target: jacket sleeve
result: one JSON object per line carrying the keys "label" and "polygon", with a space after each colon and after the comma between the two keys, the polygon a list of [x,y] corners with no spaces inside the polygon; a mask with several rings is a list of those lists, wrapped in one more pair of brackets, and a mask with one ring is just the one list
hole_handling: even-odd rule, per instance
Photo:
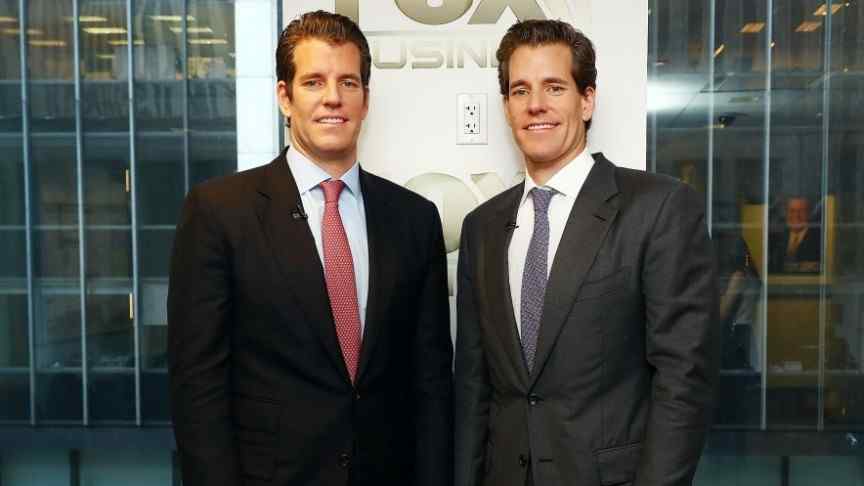
{"label": "jacket sleeve", "polygon": [[184,484],[188,486],[226,486],[239,484],[238,463],[234,444],[230,406],[230,370],[231,348],[230,337],[231,311],[229,246],[224,232],[219,230],[212,211],[194,188],[187,196],[176,233],[170,271],[168,303],[168,354],[172,418]]}
{"label": "jacket sleeve", "polygon": [[481,330],[477,312],[474,285],[475,274],[470,241],[470,214],[463,226],[459,254],[457,285],[457,333],[455,367],[455,449],[455,486],[479,486],[484,470],[489,414],[489,408],[491,389],[481,336]]}
{"label": "jacket sleeve", "polygon": [[641,276],[646,308],[646,357],[653,369],[650,409],[643,452],[634,484],[640,486],[682,486],[691,484],[703,447],[713,410],[714,387],[718,370],[719,349],[717,335],[717,301],[715,260],[705,227],[703,198],[689,186],[681,184],[668,194],[657,215],[646,244]]}
{"label": "jacket sleeve", "polygon": [[450,486],[452,465],[452,405],[453,391],[452,370],[453,350],[450,332],[450,315],[448,298],[446,256],[441,222],[434,205],[429,204],[429,210],[422,220],[427,234],[424,245],[427,249],[426,266],[420,289],[417,327],[413,356],[416,373],[413,382],[416,407],[416,420],[417,428],[415,485],[420,486]]}

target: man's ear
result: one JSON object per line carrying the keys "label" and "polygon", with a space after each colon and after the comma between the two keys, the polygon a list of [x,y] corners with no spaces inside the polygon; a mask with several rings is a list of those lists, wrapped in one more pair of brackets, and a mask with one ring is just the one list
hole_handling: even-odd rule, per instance
{"label": "man's ear", "polygon": [[579,95],[582,97],[582,119],[586,122],[592,119],[595,106],[596,90],[592,87],[586,87],[584,94]]}
{"label": "man's ear", "polygon": [[369,99],[370,92],[368,86],[364,86],[363,91],[364,89],[363,111],[361,118],[361,120],[365,120],[368,113],[369,105],[370,100]]}
{"label": "man's ear", "polygon": [[289,94],[289,85],[284,81],[278,81],[276,85],[276,95],[280,110],[282,114],[285,118],[290,118],[292,105],[291,98]]}

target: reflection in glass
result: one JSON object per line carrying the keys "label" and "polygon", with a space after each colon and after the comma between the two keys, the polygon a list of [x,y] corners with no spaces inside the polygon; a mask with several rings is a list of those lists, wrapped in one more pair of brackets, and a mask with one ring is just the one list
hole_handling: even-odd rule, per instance
{"label": "reflection in glass", "polygon": [[131,232],[127,229],[93,229],[87,231],[86,241],[87,245],[87,253],[92,256],[87,261],[87,276],[90,279],[103,278],[124,279],[117,284],[125,283],[127,287],[132,275],[131,256]]}
{"label": "reflection in glass", "polygon": [[38,301],[37,308],[37,320],[35,341],[37,369],[47,369],[62,370],[70,368],[80,368],[82,363],[81,354],[81,321],[79,296],[71,289],[63,289],[63,293],[44,293]]}
{"label": "reflection in glass", "polygon": [[49,422],[71,422],[80,423],[83,419],[82,377],[80,373],[56,372],[38,372],[36,378],[36,415],[40,421]]}
{"label": "reflection in glass", "polygon": [[13,225],[18,226],[23,226],[25,221],[25,214],[24,201],[22,148],[20,133],[6,139],[0,139],[0,227]]}
{"label": "reflection in glass", "polygon": [[[165,251],[166,237],[172,237],[188,182],[186,144],[188,116],[187,83],[184,77],[183,40],[184,0],[167,0],[162,2],[149,2],[136,7],[134,23],[142,44],[136,47],[135,94],[137,177],[135,182],[137,195],[139,292],[138,298],[141,376],[141,416],[144,421],[162,423],[169,421],[167,398],[167,381],[165,344],[167,284],[167,269],[170,253]],[[188,14],[185,18],[187,27],[193,27],[198,19]]]}
{"label": "reflection in glass", "polygon": [[[188,185],[236,170],[236,111],[233,2],[185,0],[134,3],[132,25],[127,25],[127,0],[27,0],[26,19],[19,19],[19,0],[0,0],[0,255],[0,337],[0,420],[30,420],[30,391],[36,394],[36,422],[81,423],[87,405],[88,420],[134,422],[137,398],[141,399],[142,418],[152,424],[168,421],[165,331],[168,264],[175,225]],[[22,27],[27,33],[27,122],[22,115],[20,48]],[[142,397],[136,397],[136,353],[140,351]],[[25,214],[25,180],[29,170],[30,214]],[[35,362],[35,389],[30,390],[30,359]],[[133,64],[130,68],[128,31],[133,30]],[[22,135],[26,121],[31,135],[25,147]],[[130,108],[134,109],[135,133],[130,133]],[[32,275],[28,275],[28,240],[32,267]],[[135,104],[129,107],[130,89],[134,90]],[[139,264],[136,287],[133,259]],[[76,103],[76,80],[80,87],[80,102]],[[77,24],[79,49],[74,47]],[[131,312],[137,298],[138,314]],[[76,108],[81,114],[76,127]]]}
{"label": "reflection in glass", "polygon": [[88,386],[90,410],[90,419],[98,421],[133,421],[135,417],[135,392],[134,377],[131,373],[105,372],[94,371],[90,373]]}
{"label": "reflection in glass", "polygon": [[28,374],[17,373],[15,374],[0,374],[0,394],[3,398],[0,402],[0,422],[7,421],[23,421],[28,420],[30,415],[29,404],[30,387]]}
{"label": "reflection in glass", "polygon": [[830,42],[830,87],[826,110],[828,123],[826,181],[828,200],[833,200],[836,207],[831,216],[824,218],[827,248],[824,263],[831,284],[826,304],[824,418],[826,429],[846,431],[851,429],[860,430],[864,423],[864,304],[864,210],[864,154],[859,141],[864,133],[864,63],[861,46],[864,39],[861,4],[845,4],[831,17]]}
{"label": "reflection in glass", "polygon": [[206,0],[189,0],[189,13],[196,19],[195,30],[188,31],[188,58],[187,68],[189,81],[189,126],[192,131],[189,143],[189,160],[190,186],[216,176],[233,173],[236,169],[236,89],[234,59],[234,6],[229,2]]}
{"label": "reflection in glass", "polygon": [[193,133],[190,137],[190,164],[189,169],[191,186],[204,181],[213,177],[230,174],[236,171],[237,164],[236,159],[236,133],[215,134]]}
{"label": "reflection in glass", "polygon": [[25,294],[0,294],[0,369],[13,367],[20,368],[25,368],[29,366],[29,355],[27,313],[27,299]]}
{"label": "reflection in glass", "polygon": [[33,215],[34,223],[42,225],[74,225],[78,223],[77,191],[76,181],[75,142],[74,135],[40,137],[35,135],[31,148],[31,160],[35,211]]}
{"label": "reflection in glass", "polygon": [[92,369],[107,368],[134,368],[134,343],[132,317],[129,293],[112,295],[92,294],[87,297],[88,324],[87,329],[88,367]]}
{"label": "reflection in glass", "polygon": [[[129,225],[131,221],[131,173],[129,167],[129,147],[128,132],[105,135],[90,135],[85,137],[84,149],[84,174],[86,191],[85,204],[85,218],[88,225]],[[126,127],[117,127],[120,131]]]}
{"label": "reflection in glass", "polygon": [[30,0],[28,4],[28,29],[35,33],[28,36],[28,70],[30,78],[30,90],[29,105],[31,129],[35,132],[73,132],[75,127],[74,106],[74,40],[73,24],[63,19],[71,17],[73,9],[72,0]]}
{"label": "reflection in glass", "polygon": [[[163,370],[148,371],[146,370],[142,372],[141,383],[142,390],[141,402],[142,416],[145,421],[166,424],[170,424],[170,415],[169,411],[168,394],[164,391],[169,389],[168,376],[167,371]],[[165,368],[164,364],[158,366]],[[164,336],[162,340],[164,343]]]}
{"label": "reflection in glass", "polygon": [[71,285],[77,286],[79,274],[79,239],[77,230],[61,230],[48,229],[37,231],[34,238],[35,252],[35,268],[36,274],[43,278],[66,278],[65,282]]}
{"label": "reflection in glass", "polygon": [[167,131],[183,128],[183,117],[185,106],[184,90],[185,86],[182,77],[182,38],[176,31],[181,25],[183,4],[183,0],[167,0],[158,2],[137,3],[134,12],[134,65],[136,126],[139,131]]}
{"label": "reflection in glass", "polygon": [[0,228],[0,267],[0,289],[14,282],[5,280],[6,278],[16,278],[14,283],[23,289],[24,283],[21,279],[26,278],[26,237],[24,229],[14,229]]}
{"label": "reflection in glass", "polygon": [[[183,147],[183,139],[176,135],[145,134],[138,135],[137,154],[138,167],[137,172],[137,192],[140,224],[145,228],[155,225],[169,226],[171,230],[176,225],[184,195],[186,191],[185,186]],[[144,244],[142,250],[148,245]],[[167,276],[167,272],[162,274]]]}
{"label": "reflection in glass", "polygon": [[[864,176],[860,141],[864,99],[861,6],[854,2],[820,2],[797,0],[777,3],[725,0],[708,3],[683,0],[671,2],[649,1],[649,165],[707,192],[713,239],[719,262],[723,351],[718,396],[726,398],[717,402],[716,428],[806,429],[817,435],[822,427],[846,432],[864,424],[864,363],[864,309],[862,305],[864,261]],[[724,476],[719,469],[699,478],[712,482]],[[807,456],[784,459],[793,466],[807,462]],[[752,454],[744,445],[730,454]],[[816,453],[834,455],[841,447]],[[720,464],[719,456],[711,456],[709,463]],[[844,483],[855,484],[852,474]],[[711,21],[714,38],[709,42]]]}

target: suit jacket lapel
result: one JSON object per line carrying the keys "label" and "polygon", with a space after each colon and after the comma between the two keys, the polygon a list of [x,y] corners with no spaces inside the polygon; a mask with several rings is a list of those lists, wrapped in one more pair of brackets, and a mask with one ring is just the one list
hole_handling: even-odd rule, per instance
{"label": "suit jacket lapel", "polygon": [[258,218],[268,239],[278,264],[285,278],[285,285],[296,297],[296,301],[319,336],[327,353],[346,380],[350,380],[339,345],[326,288],[323,269],[308,222],[297,211],[301,205],[296,183],[283,153],[268,165],[264,178],[259,185],[258,192],[261,197],[257,209]]}
{"label": "suit jacket lapel", "polygon": [[381,328],[386,318],[388,304],[391,300],[396,277],[397,253],[394,244],[398,238],[389,232],[388,219],[389,203],[378,188],[375,179],[361,168],[360,175],[361,189],[364,203],[367,232],[367,242],[369,250],[369,268],[368,297],[364,331],[360,355],[357,380],[362,379],[366,371]]}
{"label": "suit jacket lapel", "polygon": [[484,232],[486,236],[485,246],[487,260],[485,266],[485,280],[488,284],[488,294],[485,300],[491,315],[489,321],[496,331],[505,352],[509,357],[520,384],[528,383],[528,371],[523,357],[521,344],[515,319],[509,282],[509,267],[508,250],[513,233],[519,202],[524,191],[524,184],[520,184],[505,192],[498,201],[498,207],[493,220],[488,222],[488,230]]}
{"label": "suit jacket lapel", "polygon": [[618,191],[614,176],[614,166],[600,154],[596,154],[594,164],[572,208],[554,259],[546,290],[538,338],[538,344],[535,360],[535,365],[531,378],[531,387],[537,381],[575,301],[576,297],[618,211],[616,195]]}

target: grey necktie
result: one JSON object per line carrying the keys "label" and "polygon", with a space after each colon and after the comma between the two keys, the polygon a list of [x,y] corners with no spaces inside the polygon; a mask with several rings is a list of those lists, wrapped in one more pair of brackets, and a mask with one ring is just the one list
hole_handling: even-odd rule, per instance
{"label": "grey necktie", "polygon": [[547,281],[549,234],[548,208],[554,192],[534,187],[531,192],[534,208],[534,225],[532,237],[528,248],[523,275],[520,307],[521,311],[521,340],[524,357],[530,374],[533,369],[539,331],[539,327]]}

